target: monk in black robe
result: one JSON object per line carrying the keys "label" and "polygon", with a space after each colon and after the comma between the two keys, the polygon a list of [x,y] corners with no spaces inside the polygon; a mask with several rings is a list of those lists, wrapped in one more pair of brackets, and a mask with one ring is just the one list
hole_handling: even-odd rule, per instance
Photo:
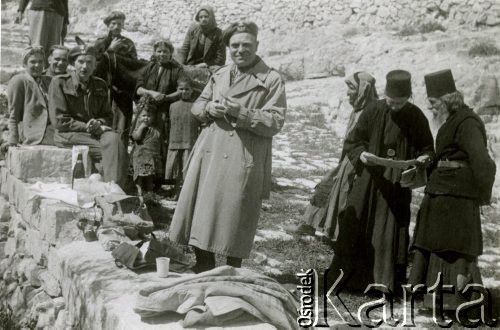
{"label": "monk in black robe", "polygon": [[378,101],[375,107],[365,110],[361,115],[357,124],[345,140],[344,151],[355,168],[356,176],[348,196],[345,210],[339,214],[339,234],[334,249],[334,255],[328,276],[329,285],[333,284],[342,270],[347,275],[351,276],[346,285],[351,289],[365,289],[367,284],[374,283],[382,284],[393,291],[397,282],[405,280],[409,239],[408,229],[410,220],[411,189],[400,186],[400,182],[402,170],[375,165],[371,160],[373,156],[402,160],[416,159],[419,165],[425,167],[430,163],[434,154],[432,136],[427,119],[418,107],[408,102],[411,92],[411,76],[407,71],[397,70],[387,74],[386,98]]}

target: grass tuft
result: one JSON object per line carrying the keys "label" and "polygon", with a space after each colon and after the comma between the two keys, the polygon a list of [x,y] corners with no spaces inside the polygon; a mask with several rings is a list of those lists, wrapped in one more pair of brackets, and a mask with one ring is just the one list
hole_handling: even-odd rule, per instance
{"label": "grass tuft", "polygon": [[498,55],[500,54],[500,49],[491,41],[482,41],[475,44],[469,49],[468,53],[469,57],[488,57]]}

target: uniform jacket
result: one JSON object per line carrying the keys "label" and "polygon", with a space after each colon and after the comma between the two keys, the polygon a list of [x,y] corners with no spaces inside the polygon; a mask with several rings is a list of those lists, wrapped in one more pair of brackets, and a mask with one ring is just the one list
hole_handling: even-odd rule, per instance
{"label": "uniform jacket", "polygon": [[76,73],[71,73],[54,77],[49,88],[49,109],[50,119],[58,132],[86,132],[86,124],[91,119],[98,119],[105,125],[111,127],[113,122],[113,114],[110,108],[107,85],[104,80],[91,76],[88,85],[87,92],[82,91],[77,80]]}
{"label": "uniform jacket", "polygon": [[34,145],[38,144],[42,141],[48,122],[49,115],[48,112],[48,107],[46,95],[52,77],[42,76],[40,85],[27,73],[23,72],[13,77],[8,85],[7,92],[7,96],[9,112],[9,143],[20,143],[30,145]]}
{"label": "uniform jacket", "polygon": [[[172,239],[182,244],[190,244],[205,250],[241,258],[247,258],[253,244],[262,199],[269,197],[271,183],[272,137],[280,131],[285,121],[286,101],[284,84],[279,74],[260,60],[248,72],[241,74],[230,86],[230,76],[233,65],[226,66],[215,72],[199,98],[194,103],[192,113],[202,122],[206,123],[207,127],[203,129],[192,151],[187,169],[185,181],[173,219],[170,233]],[[210,101],[223,103],[224,97],[229,98],[240,104],[241,108],[239,112],[228,113],[225,118],[213,120],[208,116],[207,106]]]}
{"label": "uniform jacket", "polygon": [[490,199],[495,176],[496,168],[495,164],[488,154],[486,132],[482,121],[470,108],[464,108],[452,114],[440,128],[436,138],[436,160],[447,160],[462,161],[466,163],[467,167],[455,168],[438,167],[433,170],[426,188],[427,193],[471,198],[486,202]]}
{"label": "uniform jacket", "polygon": [[180,62],[186,65],[194,65],[202,62],[206,63],[210,66],[216,65],[221,66],[225,64],[226,56],[226,50],[222,40],[222,32],[220,28],[216,27],[206,36],[205,41],[203,57],[202,61],[196,61],[195,54],[202,31],[200,26],[197,24],[193,24],[189,29],[187,33],[183,44],[179,52]]}

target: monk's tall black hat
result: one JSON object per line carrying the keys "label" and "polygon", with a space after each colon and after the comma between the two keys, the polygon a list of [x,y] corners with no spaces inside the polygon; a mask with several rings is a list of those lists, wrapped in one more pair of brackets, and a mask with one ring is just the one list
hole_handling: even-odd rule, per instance
{"label": "monk's tall black hat", "polygon": [[388,73],[386,77],[386,87],[385,92],[386,96],[391,98],[406,97],[410,97],[412,93],[411,84],[411,75],[409,72],[402,70],[393,70]]}
{"label": "monk's tall black hat", "polygon": [[454,80],[452,73],[450,69],[443,70],[431,73],[424,76],[426,87],[428,97],[438,98],[444,95],[455,92],[456,88]]}

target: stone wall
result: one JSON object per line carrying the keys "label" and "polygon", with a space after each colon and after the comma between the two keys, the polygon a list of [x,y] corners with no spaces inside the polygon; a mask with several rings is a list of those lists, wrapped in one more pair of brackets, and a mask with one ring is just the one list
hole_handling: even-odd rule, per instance
{"label": "stone wall", "polygon": [[[320,27],[329,25],[334,22],[358,24],[367,26],[380,25],[403,25],[410,22],[421,22],[436,20],[446,25],[459,25],[463,24],[495,26],[500,24],[500,0],[426,0],[422,1],[400,0],[258,0],[251,1],[240,0],[214,0],[207,2],[216,9],[216,18],[222,29],[235,20],[246,19],[254,20],[263,31],[290,31],[307,27]],[[194,13],[199,4],[208,3],[204,0],[180,0],[166,1],[158,0],[128,1],[70,0],[72,23],[77,27],[81,24],[102,28],[101,18],[109,11],[118,9],[124,11],[127,16],[126,29],[131,32],[136,31],[146,34],[153,34],[170,38],[177,43],[181,41],[192,19]]]}

